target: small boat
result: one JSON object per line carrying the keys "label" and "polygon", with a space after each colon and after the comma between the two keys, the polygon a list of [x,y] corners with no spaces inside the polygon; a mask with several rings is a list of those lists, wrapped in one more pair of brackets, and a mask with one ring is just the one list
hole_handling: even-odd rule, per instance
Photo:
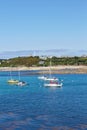
{"label": "small boat", "polygon": [[15,85],[20,86],[26,86],[27,84],[27,83],[23,81],[20,81]]}
{"label": "small boat", "polygon": [[49,81],[58,81],[58,78],[52,77],[45,77],[44,80]]}
{"label": "small boat", "polygon": [[38,79],[45,80],[46,78],[46,76],[39,76]]}
{"label": "small boat", "polygon": [[7,81],[9,84],[15,84],[19,82],[18,80],[11,79]]}
{"label": "small boat", "polygon": [[50,81],[49,83],[45,83],[44,86],[49,87],[62,87],[63,84],[61,83],[59,83],[55,81]]}
{"label": "small boat", "polygon": [[51,72],[51,68],[52,64],[51,66],[51,60],[50,60],[49,73],[49,78],[47,75],[44,79],[44,80],[49,81],[58,81],[58,78],[54,77],[53,77],[51,73],[53,72]]}
{"label": "small boat", "polygon": [[39,76],[38,79],[44,80],[47,81],[51,81],[49,80],[53,81],[57,81],[59,79],[57,78],[52,76],[51,73],[51,61],[50,59],[49,71],[49,76],[44,76],[44,71],[41,72],[43,72],[42,76]]}
{"label": "small boat", "polygon": [[20,71],[18,71],[19,81],[16,85],[19,86],[26,86],[28,84],[24,81],[22,81],[20,77],[21,77]]}
{"label": "small boat", "polygon": [[15,84],[19,82],[19,80],[17,80],[13,79],[12,75],[12,71],[10,69],[10,79],[6,82],[10,84]]}
{"label": "small boat", "polygon": [[58,78],[52,77],[42,76],[40,76],[37,78],[45,81],[51,81],[49,80],[54,81],[58,81]]}

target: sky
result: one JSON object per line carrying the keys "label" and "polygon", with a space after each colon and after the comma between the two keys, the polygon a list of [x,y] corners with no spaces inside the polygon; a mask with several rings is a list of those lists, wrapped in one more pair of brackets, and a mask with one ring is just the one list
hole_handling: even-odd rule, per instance
{"label": "sky", "polygon": [[87,0],[1,0],[0,3],[0,52],[7,51],[11,51],[30,50],[37,50],[58,49],[70,49],[87,50]]}

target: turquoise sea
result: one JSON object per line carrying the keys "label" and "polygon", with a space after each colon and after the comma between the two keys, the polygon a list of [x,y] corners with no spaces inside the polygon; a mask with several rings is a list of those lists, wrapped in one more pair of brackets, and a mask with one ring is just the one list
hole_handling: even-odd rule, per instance
{"label": "turquoise sea", "polygon": [[[44,82],[38,79],[38,75],[30,74],[25,71],[21,73],[21,80],[28,81],[29,85],[22,87],[14,85],[10,85],[6,82],[9,78],[9,72],[0,72],[0,130],[87,130],[87,74],[55,74],[54,76],[60,78],[58,79],[63,80],[63,87],[61,88],[47,88],[43,86]],[[13,72],[13,78],[18,79],[17,72]]]}

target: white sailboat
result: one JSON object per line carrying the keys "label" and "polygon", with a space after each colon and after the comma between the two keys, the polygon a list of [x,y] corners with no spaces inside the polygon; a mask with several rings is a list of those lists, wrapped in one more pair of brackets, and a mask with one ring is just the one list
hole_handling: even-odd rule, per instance
{"label": "white sailboat", "polygon": [[19,86],[23,86],[27,85],[27,83],[23,81],[20,81],[16,84]]}
{"label": "white sailboat", "polygon": [[44,72],[41,77],[40,75],[38,78],[39,79],[47,81],[51,81],[50,80],[54,81],[58,81],[59,80],[55,77],[52,77],[51,72],[51,61],[50,59],[50,63],[49,72],[49,76],[44,76]]}
{"label": "white sailboat", "polygon": [[20,81],[15,84],[18,86],[23,86],[27,85],[27,83],[23,81],[21,81],[20,76],[20,71],[18,71],[19,80]]}
{"label": "white sailboat", "polygon": [[38,79],[45,80],[46,78],[46,76],[42,75],[43,76],[39,76]]}
{"label": "white sailboat", "polygon": [[44,77],[44,80],[47,81],[58,81],[58,78],[52,77]]}
{"label": "white sailboat", "polygon": [[50,81],[49,83],[45,83],[44,86],[47,87],[62,87],[63,83],[59,83],[55,81]]}
{"label": "white sailboat", "polygon": [[58,81],[58,78],[54,77],[53,78],[51,72],[51,68],[52,64],[51,66],[51,61],[50,59],[50,63],[49,72],[49,77],[45,77],[44,80],[48,81],[52,80],[50,81]]}
{"label": "white sailboat", "polygon": [[50,61],[49,73],[49,77],[46,77],[44,80],[48,82],[43,84],[45,85],[43,86],[50,87],[62,87],[63,83],[60,83],[58,78],[54,77],[52,77],[51,72],[51,59]]}
{"label": "white sailboat", "polygon": [[[43,80],[45,80],[46,76],[44,74],[44,69],[42,71],[42,75],[38,77],[38,79]],[[43,61],[42,61],[39,63],[43,65],[44,68],[44,63]]]}

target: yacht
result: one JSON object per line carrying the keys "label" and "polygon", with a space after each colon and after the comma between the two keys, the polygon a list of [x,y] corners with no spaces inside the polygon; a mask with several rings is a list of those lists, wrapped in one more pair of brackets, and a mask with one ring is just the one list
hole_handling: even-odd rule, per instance
{"label": "yacht", "polygon": [[63,83],[59,83],[56,81],[50,81],[49,83],[45,83],[44,86],[47,87],[62,87]]}

